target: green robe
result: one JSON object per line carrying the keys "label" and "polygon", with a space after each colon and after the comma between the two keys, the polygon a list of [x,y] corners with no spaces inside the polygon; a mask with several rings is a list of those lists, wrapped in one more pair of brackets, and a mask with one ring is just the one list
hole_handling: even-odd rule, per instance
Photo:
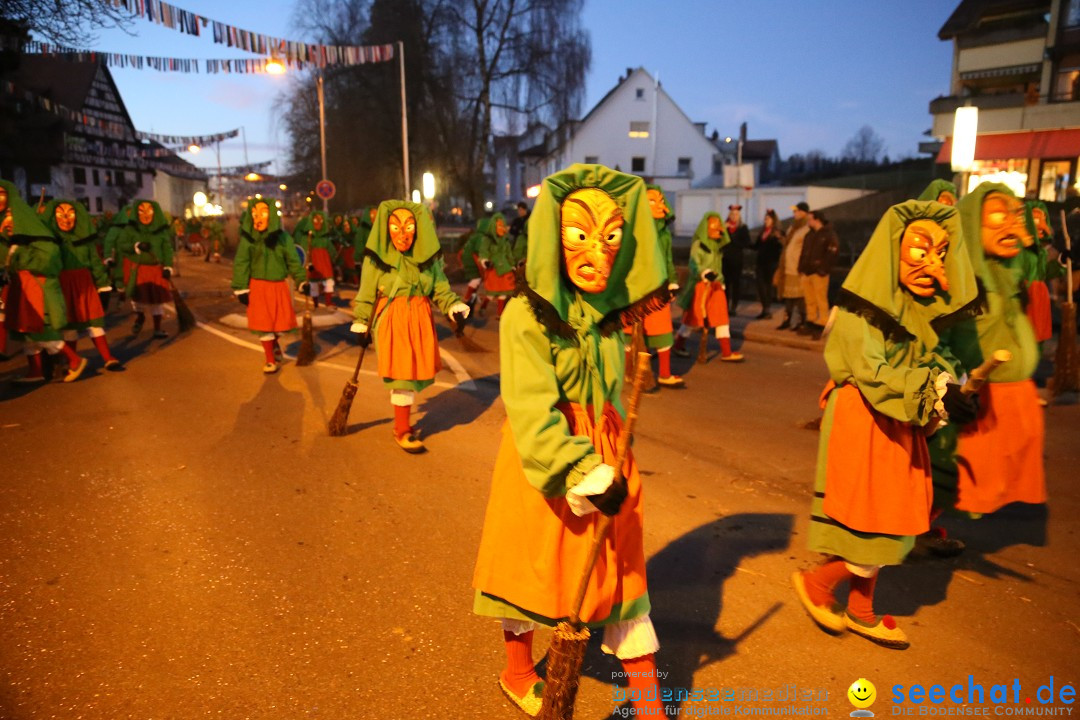
{"label": "green robe", "polygon": [[[116,247],[118,255],[118,265],[122,266],[124,259],[135,265],[160,265],[171,268],[173,259],[173,233],[166,215],[157,202],[138,199],[133,201],[130,207],[130,220],[121,230],[116,240]],[[142,202],[150,202],[154,208],[153,218],[147,226],[138,221],[137,208]],[[129,274],[125,288],[125,292],[128,297],[134,297],[137,277],[134,268]],[[151,246],[149,251],[136,252],[136,244],[140,242],[147,242]]]}
{"label": "green robe", "polygon": [[481,245],[484,241],[491,221],[490,218],[482,218],[477,223],[475,230],[466,241],[462,247],[461,260],[465,281],[467,282],[481,277],[481,273],[472,256],[479,255]]}
{"label": "green robe", "polygon": [[[935,385],[941,371],[957,377],[956,360],[940,341],[939,332],[973,312],[978,301],[975,277],[963,240],[957,210],[934,202],[908,201],[887,211],[844,283],[838,301],[838,311],[824,350],[830,378],[837,386],[854,385],[875,413],[919,428],[932,420],[938,396]],[[824,513],[824,496],[827,491],[827,463],[838,392],[834,389],[828,397],[822,422],[808,541],[811,550],[841,557],[852,563],[871,565],[899,564],[913,547],[915,537],[863,532],[845,526]],[[947,231],[951,242],[944,263],[951,290],[924,300],[914,296],[899,283],[901,237],[908,223],[925,218],[935,221]]]}
{"label": "green robe", "polygon": [[491,262],[498,275],[504,275],[513,271],[517,263],[514,253],[514,249],[508,233],[500,237],[496,235],[496,225],[498,220],[503,220],[505,226],[505,218],[499,213],[495,213],[489,220],[488,226],[480,243],[479,252],[481,259]]}
{"label": "green robe", "polygon": [[[96,243],[98,235],[93,228],[90,216],[85,207],[77,201],[66,199],[55,199],[46,206],[43,216],[46,225],[60,243],[62,270],[89,270],[96,289],[100,292],[112,290],[112,282],[107,269],[97,251]],[[59,204],[70,204],[76,210],[76,222],[71,232],[61,231],[57,225],[54,211]],[[80,330],[89,327],[105,327],[105,322],[103,317],[85,322],[69,322],[66,328]]]}
{"label": "green robe", "polygon": [[[723,250],[731,241],[725,225],[719,214],[714,212],[708,212],[703,217],[695,231],[691,242],[689,270],[686,284],[676,302],[685,312],[693,302],[695,286],[701,279],[701,274],[707,270],[715,272],[719,282],[723,283],[722,260]],[[717,218],[721,224],[721,239],[708,238],[708,221],[711,216]]]}
{"label": "green robe", "polygon": [[270,213],[267,230],[260,232],[253,230],[250,210],[246,211],[241,220],[240,240],[233,263],[233,278],[231,287],[235,291],[247,290],[252,279],[279,282],[291,276],[297,286],[306,281],[306,275],[291,237],[282,227],[273,207],[269,205]]}
{"label": "green robe", "polygon": [[[405,201],[388,200],[380,204],[378,213],[363,256],[360,285],[354,304],[354,313],[356,322],[368,325],[378,353],[378,329],[381,316],[371,322],[377,297],[386,297],[391,303],[395,298],[428,297],[437,309],[448,315],[451,309],[460,299],[452,289],[445,275],[440,245],[432,217],[425,206]],[[412,212],[416,220],[416,233],[412,247],[405,253],[400,253],[392,243],[387,230],[390,213],[399,208],[406,208]],[[400,380],[384,377],[384,384],[392,389],[420,391],[433,383],[433,379],[417,380]]]}
{"label": "green robe", "polygon": [[947,191],[952,194],[954,198],[957,197],[957,187],[952,183],[942,179],[934,179],[924,190],[917,199],[921,201],[937,201],[941,193]]}

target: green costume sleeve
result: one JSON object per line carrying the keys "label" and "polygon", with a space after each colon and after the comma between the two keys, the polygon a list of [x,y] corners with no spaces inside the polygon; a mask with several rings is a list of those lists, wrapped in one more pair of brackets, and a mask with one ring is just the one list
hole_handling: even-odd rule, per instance
{"label": "green costume sleeve", "polygon": [[666,265],[667,280],[669,284],[678,283],[678,277],[675,265],[673,260],[672,245],[672,236],[670,231],[665,228],[658,235],[658,239],[660,246]]}
{"label": "green costume sleeve", "polygon": [[561,497],[591,470],[601,464],[602,459],[588,438],[573,435],[563,414],[556,406],[562,400],[554,367],[553,346],[544,329],[532,315],[527,303],[516,297],[507,304],[500,327],[500,374],[503,379],[501,393],[509,422],[527,481],[547,498]]}
{"label": "green costume sleeve", "polygon": [[297,287],[307,280],[306,272],[300,261],[296,246],[291,236],[283,230],[278,241],[284,245],[283,252],[287,270],[287,274],[292,276]]}
{"label": "green costume sleeve", "polygon": [[880,413],[903,422],[923,426],[929,421],[937,398],[935,383],[940,369],[927,366],[909,366],[893,367],[886,356],[886,342],[880,330],[852,313],[840,309],[826,345],[825,357],[832,379],[839,385],[848,382],[854,383],[865,399]]}
{"label": "green costume sleeve", "polygon": [[370,257],[365,256],[362,264],[360,286],[354,301],[354,316],[356,322],[368,324],[373,312],[373,308],[381,277],[383,273]]}
{"label": "green costume sleeve", "polygon": [[162,233],[158,236],[161,238],[161,253],[159,257],[163,266],[171,267],[173,263],[174,249],[174,245],[171,236],[167,233]]}
{"label": "green costume sleeve", "polygon": [[101,258],[98,254],[93,242],[88,242],[86,246],[89,268],[97,288],[101,288],[108,287],[112,285],[110,278]]}
{"label": "green costume sleeve", "polygon": [[252,243],[246,238],[241,235],[233,263],[233,277],[231,286],[234,291],[247,290],[251,279],[251,261]]}
{"label": "green costume sleeve", "polygon": [[37,241],[24,245],[18,246],[11,261],[11,269],[17,271],[28,271],[34,274],[50,278],[58,278],[62,268],[61,252],[58,245],[51,241]]}
{"label": "green costume sleeve", "polygon": [[444,263],[441,258],[432,263],[431,271],[434,281],[434,286],[432,296],[432,301],[438,309],[449,317],[451,307],[460,301],[459,297],[452,289],[446,277],[444,270]]}

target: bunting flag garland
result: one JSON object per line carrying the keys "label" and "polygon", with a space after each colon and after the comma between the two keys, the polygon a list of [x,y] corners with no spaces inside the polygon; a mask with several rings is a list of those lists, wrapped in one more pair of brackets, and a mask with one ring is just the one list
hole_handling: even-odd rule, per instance
{"label": "bunting flag garland", "polygon": [[[114,7],[122,8],[133,15],[190,35],[202,36],[204,30],[210,26],[213,42],[267,57],[277,52],[283,61],[299,63],[309,63],[321,68],[330,65],[356,65],[394,60],[394,44],[367,46],[344,46],[311,44],[286,40],[248,31],[192,13],[160,0],[109,0]],[[242,70],[225,70],[225,72],[245,72]]]}
{"label": "bunting flag garland", "polygon": [[238,166],[218,168],[214,167],[200,167],[199,169],[208,174],[216,176],[218,175],[225,176],[231,175],[242,176],[250,172],[259,172],[268,169],[274,161],[269,160],[257,163]]}
{"label": "bunting flag garland", "polygon": [[[256,59],[208,59],[153,57],[111,52],[69,48],[36,41],[30,41],[25,44],[25,53],[59,58],[75,62],[99,62],[113,69],[149,69],[165,72],[199,73],[214,74],[266,74],[266,60],[262,58]],[[299,71],[315,66],[311,63],[307,63],[290,59],[281,61],[291,69]]]}
{"label": "bunting flag garland", "polygon": [[36,94],[28,90],[18,89],[13,82],[5,80],[0,83],[0,88],[4,93],[38,108],[55,114],[71,122],[83,125],[88,128],[97,129],[110,136],[120,139],[125,139],[128,135],[126,125],[72,110],[50,99]]}
{"label": "bunting flag garland", "polygon": [[210,135],[198,136],[180,136],[159,134],[137,131],[136,134],[139,139],[154,141],[164,145],[173,145],[182,146],[186,150],[189,145],[209,145],[239,136],[240,129],[234,129],[229,131]]}

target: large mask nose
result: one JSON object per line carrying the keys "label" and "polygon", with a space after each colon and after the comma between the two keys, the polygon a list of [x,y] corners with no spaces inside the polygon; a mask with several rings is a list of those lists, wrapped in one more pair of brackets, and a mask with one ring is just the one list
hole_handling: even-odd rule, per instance
{"label": "large mask nose", "polygon": [[949,290],[949,284],[945,268],[944,261],[938,257],[934,253],[930,253],[929,260],[929,264],[927,270],[928,274],[937,281],[942,290],[946,292]]}

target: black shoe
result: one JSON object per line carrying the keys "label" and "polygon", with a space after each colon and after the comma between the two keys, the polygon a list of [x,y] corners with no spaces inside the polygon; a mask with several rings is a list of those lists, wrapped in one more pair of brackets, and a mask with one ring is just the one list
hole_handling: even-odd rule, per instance
{"label": "black shoe", "polygon": [[795,329],[796,334],[803,336],[809,336],[814,333],[814,329],[811,323],[803,323]]}
{"label": "black shoe", "polygon": [[790,329],[790,318],[786,316],[781,324],[777,326],[776,330],[781,330]]}
{"label": "black shoe", "polygon": [[141,314],[138,314],[132,327],[131,331],[133,335],[138,335],[141,331],[144,325],[145,321],[145,315]]}

